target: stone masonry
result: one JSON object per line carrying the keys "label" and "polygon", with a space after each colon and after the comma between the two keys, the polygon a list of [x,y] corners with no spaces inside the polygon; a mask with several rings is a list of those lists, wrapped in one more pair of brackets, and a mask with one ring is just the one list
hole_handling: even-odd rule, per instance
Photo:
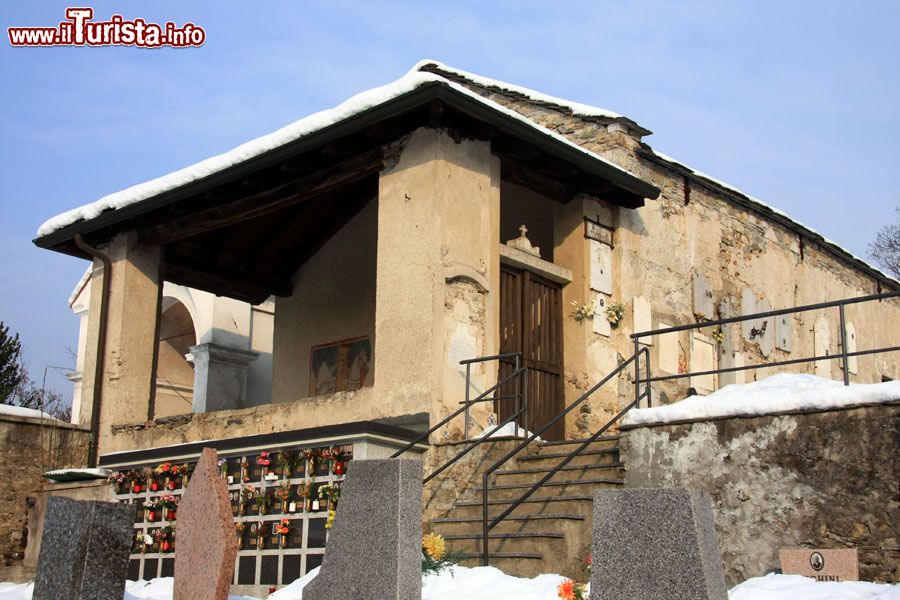
{"label": "stone masonry", "polygon": [[861,579],[900,582],[898,535],[900,512],[897,483],[900,472],[897,449],[900,444],[900,403],[818,413],[742,418],[628,429],[622,439],[627,487],[676,486],[708,491],[714,500],[716,520],[729,585],[779,568],[779,548],[858,548]]}

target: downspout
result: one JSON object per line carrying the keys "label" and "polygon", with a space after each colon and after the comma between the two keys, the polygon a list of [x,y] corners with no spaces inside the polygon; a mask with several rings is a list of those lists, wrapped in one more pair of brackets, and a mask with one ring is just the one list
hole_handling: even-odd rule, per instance
{"label": "downspout", "polygon": [[78,248],[103,264],[102,285],[100,307],[97,349],[97,356],[95,364],[94,381],[92,393],[92,407],[90,427],[90,438],[88,454],[88,467],[96,467],[98,463],[98,444],[104,373],[109,305],[109,298],[112,266],[110,258],[99,250],[85,243],[81,235],[76,233],[74,240]]}

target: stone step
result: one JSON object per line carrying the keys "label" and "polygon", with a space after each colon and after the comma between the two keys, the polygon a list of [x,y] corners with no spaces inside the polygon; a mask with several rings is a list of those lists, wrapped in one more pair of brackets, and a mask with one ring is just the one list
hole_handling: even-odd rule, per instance
{"label": "stone step", "polygon": [[[492,532],[489,538],[489,547],[492,556],[501,553],[540,554],[545,557],[560,555],[566,547],[565,535],[560,532],[519,532],[506,534]],[[452,550],[474,555],[480,555],[483,547],[481,534],[457,534],[444,536],[447,543]]]}
{"label": "stone step", "polygon": [[[515,510],[514,515],[529,516],[529,515],[540,516],[547,514],[563,514],[578,515],[590,518],[592,508],[592,496],[588,494],[576,494],[553,496],[546,496],[545,492],[539,492],[524,501]],[[458,501],[446,516],[450,518],[481,518],[482,512],[482,502],[478,501]],[[507,508],[512,502],[514,498],[496,498],[492,495],[488,500],[489,512],[498,513]]]}
{"label": "stone step", "polygon": [[[619,447],[614,448],[586,449],[576,456],[573,460],[577,460],[582,459],[589,462],[600,462],[601,459],[607,456],[611,456],[613,461],[618,458],[619,452]],[[528,463],[548,461],[555,459],[557,463],[570,454],[570,451],[562,451],[558,452],[550,451],[541,451],[535,454],[523,455],[516,458],[517,462],[522,463]]]}
{"label": "stone step", "polygon": [[[569,466],[556,472],[545,485],[549,485],[556,481],[575,481],[604,479],[613,480],[623,480],[623,469],[621,463],[607,465],[581,465]],[[494,486],[500,486],[508,484],[527,484],[532,485],[536,483],[549,473],[550,469],[535,468],[537,469],[519,469],[506,472],[502,474],[496,473],[489,485]]]}
{"label": "stone step", "polygon": [[[505,477],[513,475],[531,475],[533,480],[536,481],[542,476],[554,469],[557,463],[549,466],[530,466],[523,468],[503,470],[499,470],[494,473],[494,477]],[[584,471],[602,469],[620,469],[624,467],[624,463],[616,461],[614,462],[609,462],[585,464],[568,464],[564,467],[560,468],[558,472],[578,471]]]}
{"label": "stone step", "polygon": [[[565,539],[564,533],[543,531],[535,532],[520,532],[496,533],[492,531],[489,536],[491,541],[498,540],[523,539]],[[472,533],[448,534],[443,536],[446,541],[454,541],[473,540],[480,541],[482,538],[482,533]]]}
{"label": "stone step", "polygon": [[[587,439],[576,439],[572,440],[545,441],[538,444],[541,451],[566,451],[565,447],[569,446],[573,447],[584,443]],[[601,436],[590,445],[588,449],[593,449],[597,446],[602,447],[610,447],[617,446],[620,439],[619,435]],[[569,451],[574,448],[568,448]]]}
{"label": "stone step", "polygon": [[[545,483],[543,487],[557,489],[562,493],[577,494],[581,495],[590,494],[597,488],[621,488],[625,482],[620,478],[602,477],[587,479],[559,479],[555,478]],[[524,492],[532,487],[533,482],[527,483],[509,483],[488,485],[489,497],[497,499],[503,499],[518,498]],[[472,490],[476,495],[481,495],[482,489],[480,485]]]}
{"label": "stone step", "polygon": [[[563,514],[525,515],[515,512],[507,517],[492,529],[499,534],[514,533],[540,533],[549,527],[555,530],[560,529],[563,523],[574,523],[582,526],[587,519],[586,515],[572,514]],[[446,537],[450,535],[471,534],[480,536],[483,524],[481,514],[468,516],[450,517],[430,520],[429,527],[431,531],[439,532]],[[489,515],[492,520],[497,515]]]}

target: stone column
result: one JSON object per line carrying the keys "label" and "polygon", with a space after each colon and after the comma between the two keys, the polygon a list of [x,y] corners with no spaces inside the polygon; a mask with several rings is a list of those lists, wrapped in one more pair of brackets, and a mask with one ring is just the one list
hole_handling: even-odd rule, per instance
{"label": "stone column", "polygon": [[[145,422],[149,417],[151,399],[155,391],[155,357],[158,337],[161,253],[159,248],[138,246],[135,232],[118,234],[110,243],[100,249],[110,257],[112,267],[103,379],[99,384],[103,386],[98,443],[99,454],[108,451],[112,425]],[[81,391],[84,409],[81,416],[82,421],[89,424],[95,379],[95,366],[97,362],[97,344],[99,337],[99,320],[103,274],[102,264],[97,261],[91,283],[90,317],[88,324],[88,338],[84,362],[84,375]]]}
{"label": "stone column", "polygon": [[[492,354],[496,351],[496,317],[499,258],[499,161],[490,152],[490,143],[470,140],[456,141],[437,129],[419,129],[412,134],[397,165],[381,174],[379,185],[377,263],[375,359],[375,391],[396,415],[430,411],[433,423],[464,398],[464,378],[454,366],[459,351],[472,356]],[[480,374],[494,373],[495,365]]]}
{"label": "stone column", "polygon": [[200,413],[218,410],[243,407],[245,398],[248,365],[258,357],[258,353],[224,346],[212,343],[204,343],[190,348],[188,359],[194,366],[193,412]]}

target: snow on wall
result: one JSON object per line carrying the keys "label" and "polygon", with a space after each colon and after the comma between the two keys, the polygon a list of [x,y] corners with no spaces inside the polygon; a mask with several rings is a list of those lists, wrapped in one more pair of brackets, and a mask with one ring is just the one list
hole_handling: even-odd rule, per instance
{"label": "snow on wall", "polygon": [[730,417],[757,416],[807,411],[818,411],[881,403],[900,402],[900,381],[871,384],[852,384],[846,387],[840,382],[829,380],[806,374],[778,374],[753,383],[728,385],[708,396],[693,396],[671,404],[651,408],[631,410],[623,419],[622,427],[642,426]]}
{"label": "snow on wall", "polygon": [[4,404],[0,404],[0,415],[42,419],[54,421],[59,421],[59,420],[47,413],[34,409]]}

